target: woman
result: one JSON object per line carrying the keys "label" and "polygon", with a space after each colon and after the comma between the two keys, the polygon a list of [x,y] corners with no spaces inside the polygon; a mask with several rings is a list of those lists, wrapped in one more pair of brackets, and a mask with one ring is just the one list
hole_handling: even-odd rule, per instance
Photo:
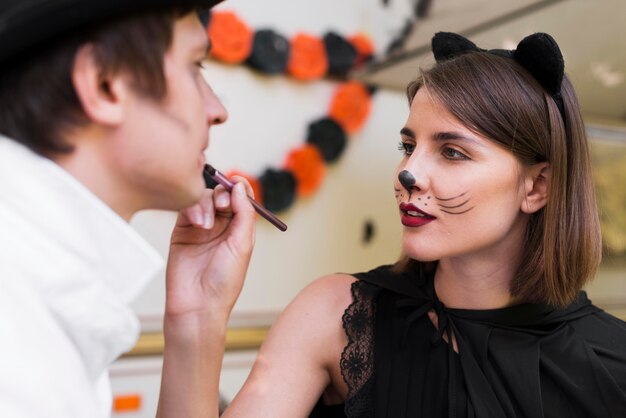
{"label": "woman", "polygon": [[397,264],[354,275],[334,274],[314,282],[293,301],[272,329],[245,385],[223,416],[286,417],[315,417],[626,417],[626,324],[593,306],[580,289],[595,273],[601,257],[601,241],[584,127],[573,88],[563,71],[562,55],[551,36],[539,33],[525,38],[514,51],[481,50],[460,35],[440,33],[432,41],[437,64],[408,86],[410,114],[400,133],[402,158],[394,184],[403,229],[403,258]]}

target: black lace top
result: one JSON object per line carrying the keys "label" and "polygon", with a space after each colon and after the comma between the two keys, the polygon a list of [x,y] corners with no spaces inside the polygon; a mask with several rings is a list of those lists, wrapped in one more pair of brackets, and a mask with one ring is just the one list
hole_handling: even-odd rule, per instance
{"label": "black lace top", "polygon": [[[347,417],[351,418],[458,417],[498,418],[507,417],[626,417],[626,323],[607,314],[591,304],[584,292],[566,309],[556,310],[544,305],[528,304],[493,310],[446,309],[436,296],[431,275],[414,273],[392,274],[387,265],[368,272],[355,275],[359,280],[352,285],[353,302],[345,311],[343,323],[349,342],[341,356],[341,371],[349,390],[345,405],[326,406],[320,401],[312,413],[311,418]],[[444,333],[449,336],[453,333],[458,345],[458,355],[443,337]],[[437,330],[426,313],[433,309],[439,318]]]}

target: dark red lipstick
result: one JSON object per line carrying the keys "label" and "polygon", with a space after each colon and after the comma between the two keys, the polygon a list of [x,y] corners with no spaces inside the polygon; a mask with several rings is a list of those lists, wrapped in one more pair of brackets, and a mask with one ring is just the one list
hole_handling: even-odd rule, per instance
{"label": "dark red lipstick", "polygon": [[404,226],[411,227],[418,227],[426,224],[436,219],[435,217],[427,213],[420,209],[416,206],[410,203],[400,203],[401,221]]}

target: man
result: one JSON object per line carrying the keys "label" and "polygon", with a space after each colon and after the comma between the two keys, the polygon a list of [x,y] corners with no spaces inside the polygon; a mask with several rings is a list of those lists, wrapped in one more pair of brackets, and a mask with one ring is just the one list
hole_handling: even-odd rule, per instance
{"label": "man", "polygon": [[161,266],[158,255],[126,223],[137,211],[150,208],[181,211],[174,229],[166,274],[165,345],[159,416],[217,416],[217,374],[221,365],[227,319],[241,288],[254,242],[254,212],[246,197],[251,187],[238,182],[231,195],[220,187],[206,191],[202,175],[208,128],[226,121],[227,113],[202,76],[199,68],[209,46],[206,33],[197,16],[197,8],[209,8],[220,0],[46,0],[0,0],[0,351],[0,417],[105,417],[111,414],[111,394],[107,368],[112,361],[135,344],[139,330],[138,320],[127,305]]}

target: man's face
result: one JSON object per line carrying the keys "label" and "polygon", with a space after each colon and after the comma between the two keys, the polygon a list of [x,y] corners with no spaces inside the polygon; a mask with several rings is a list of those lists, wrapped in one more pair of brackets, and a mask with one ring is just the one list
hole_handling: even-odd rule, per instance
{"label": "man's face", "polygon": [[174,25],[172,45],[164,57],[164,69],[167,91],[166,97],[160,102],[134,94],[129,106],[123,137],[116,149],[116,164],[137,203],[141,209],[151,208],[176,210],[194,204],[199,198],[205,186],[203,181],[202,172],[205,161],[204,152],[208,145],[208,130],[210,126],[224,122],[227,116],[226,111],[201,74],[201,62],[206,56],[209,44],[206,32],[194,12],[177,20]]}

